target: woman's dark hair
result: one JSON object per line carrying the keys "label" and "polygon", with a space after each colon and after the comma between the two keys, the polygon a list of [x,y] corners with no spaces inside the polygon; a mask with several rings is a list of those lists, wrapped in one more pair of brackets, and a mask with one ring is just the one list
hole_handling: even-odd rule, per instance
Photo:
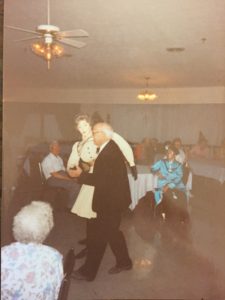
{"label": "woman's dark hair", "polygon": [[79,122],[84,120],[88,122],[90,125],[90,119],[88,115],[86,114],[79,114],[74,117],[74,121],[76,126],[80,123]]}
{"label": "woman's dark hair", "polygon": [[172,144],[171,143],[168,147],[167,152],[169,150],[173,151],[175,155],[179,154],[179,152],[177,148]]}
{"label": "woman's dark hair", "polygon": [[172,143],[172,144],[176,144],[174,143],[178,142],[182,143],[181,138],[178,137],[174,139]]}

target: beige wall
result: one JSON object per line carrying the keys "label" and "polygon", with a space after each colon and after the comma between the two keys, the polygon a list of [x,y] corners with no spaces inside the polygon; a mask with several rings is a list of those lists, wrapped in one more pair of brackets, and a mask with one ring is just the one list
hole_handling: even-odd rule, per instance
{"label": "beige wall", "polygon": [[[121,104],[119,103],[136,104],[140,103],[135,96],[142,90],[130,89],[73,89],[59,89],[55,88],[53,89],[32,89],[28,87],[24,89],[13,90],[11,96],[10,89],[7,88],[8,94],[4,94],[4,101],[11,102],[33,102],[44,103],[48,102],[59,103],[109,103]],[[176,88],[154,89],[154,91],[158,96],[157,100],[154,101],[153,104],[177,104],[206,103],[225,103],[225,87],[220,86],[218,87],[208,87]]]}

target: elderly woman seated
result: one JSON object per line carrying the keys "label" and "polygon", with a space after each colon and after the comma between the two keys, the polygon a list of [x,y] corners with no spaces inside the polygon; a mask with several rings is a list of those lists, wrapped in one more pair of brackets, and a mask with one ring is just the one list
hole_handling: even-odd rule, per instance
{"label": "elderly woman seated", "polygon": [[50,300],[57,299],[63,275],[62,255],[56,250],[51,247],[42,244],[53,227],[53,218],[52,209],[49,204],[39,201],[33,201],[32,203],[22,208],[14,218],[13,225],[13,234],[16,241],[18,241],[1,248],[1,299],[30,299],[34,300],[37,299]]}
{"label": "elderly woman seated", "polygon": [[156,214],[164,219],[166,218],[175,221],[173,220],[184,222],[188,221],[187,203],[186,190],[184,183],[182,181],[183,172],[182,169],[182,165],[175,158],[178,153],[176,148],[172,145],[169,145],[166,151],[166,157],[158,161],[152,165],[151,170],[152,173],[157,175],[157,186],[154,191],[154,194],[156,206]]}

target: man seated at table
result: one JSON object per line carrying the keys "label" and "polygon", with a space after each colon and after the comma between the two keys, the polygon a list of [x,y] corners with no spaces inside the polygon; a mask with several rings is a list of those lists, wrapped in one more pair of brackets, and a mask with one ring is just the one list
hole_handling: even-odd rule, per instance
{"label": "man seated at table", "polygon": [[156,153],[152,143],[152,140],[149,138],[144,138],[142,142],[143,152],[142,163],[148,164],[152,164],[154,161],[155,155]]}
{"label": "man seated at table", "polygon": [[176,161],[178,161],[183,167],[183,177],[182,179],[185,185],[186,185],[186,189],[188,194],[188,197],[192,197],[191,191],[192,189],[192,174],[191,170],[189,166],[187,154],[184,150],[182,144],[182,142],[180,138],[175,138],[172,143],[175,148],[177,149],[178,153],[175,157]]}
{"label": "man seated at table", "polygon": [[187,204],[186,189],[184,184],[182,181],[183,172],[182,169],[182,165],[174,158],[178,153],[177,149],[173,145],[169,145],[166,152],[166,157],[158,161],[152,165],[151,170],[153,174],[157,175],[158,179],[157,182],[157,186],[154,191],[154,194],[156,206],[156,214],[165,218],[173,221],[177,221],[185,222],[189,220],[187,209]]}
{"label": "man seated at table", "polygon": [[59,187],[64,189],[68,192],[69,200],[68,205],[67,203],[68,209],[72,207],[80,189],[80,185],[77,183],[76,179],[71,178],[65,170],[66,170],[62,159],[59,155],[60,153],[60,146],[58,142],[59,141],[53,141],[49,146],[50,153],[44,158],[41,164],[42,166],[42,170],[46,179],[47,184],[52,187]]}

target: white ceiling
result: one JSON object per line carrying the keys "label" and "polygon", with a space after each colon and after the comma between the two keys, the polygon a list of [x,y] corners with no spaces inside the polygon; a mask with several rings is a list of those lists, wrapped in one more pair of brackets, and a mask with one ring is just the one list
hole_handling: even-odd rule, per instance
{"label": "white ceiling", "polygon": [[[65,30],[81,28],[89,32],[90,37],[85,39],[86,47],[77,49],[65,46],[67,56],[53,61],[49,71],[45,62],[30,51],[30,41],[15,42],[15,40],[27,37],[31,34],[4,28],[4,79],[6,88],[12,89],[19,86],[62,88],[139,88],[145,85],[144,77],[150,76],[150,86],[158,88],[175,87],[186,87],[225,86],[225,0],[115,0],[111,1],[101,0],[50,0],[51,12],[51,23],[60,27],[61,30]],[[35,30],[37,25],[45,24],[47,19],[47,0],[5,0],[4,17],[4,24]],[[185,52],[168,52],[166,49],[171,47],[185,47]]]}

